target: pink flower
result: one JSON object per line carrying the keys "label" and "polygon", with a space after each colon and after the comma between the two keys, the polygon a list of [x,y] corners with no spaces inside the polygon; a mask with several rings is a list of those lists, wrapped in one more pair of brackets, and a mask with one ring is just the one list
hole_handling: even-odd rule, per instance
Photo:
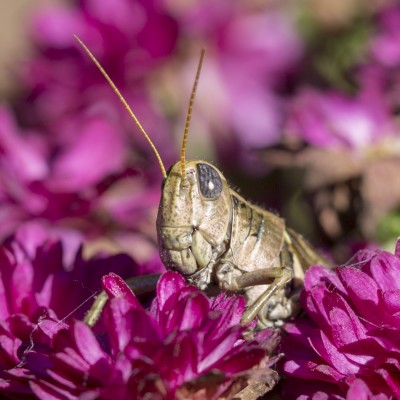
{"label": "pink flower", "polygon": [[287,398],[303,395],[310,399],[318,390],[344,399],[348,390],[356,392],[354,382],[360,379],[365,383],[357,385],[359,391],[362,386],[364,392],[369,394],[367,398],[375,398],[371,395],[382,395],[376,398],[400,397],[400,349],[399,334],[400,322],[399,318],[400,290],[400,241],[394,255],[384,251],[370,250],[360,251],[354,258],[351,264],[332,271],[320,266],[314,266],[307,273],[305,279],[305,291],[301,300],[309,317],[287,325],[284,330],[289,334],[284,343],[284,350],[286,357],[284,368],[285,373],[296,378],[292,386],[297,382],[298,391]]}
{"label": "pink flower", "polygon": [[82,322],[76,321],[58,332],[48,347],[31,350],[25,355],[26,361],[22,369],[16,369],[10,373],[28,382],[34,394],[40,399],[86,398],[117,399],[174,399],[180,396],[189,397],[196,394],[198,398],[213,399],[241,388],[244,380],[257,371],[259,378],[273,384],[276,375],[269,368],[274,359],[267,359],[278,338],[272,329],[259,332],[252,340],[245,340],[242,335],[248,327],[239,324],[244,310],[244,297],[220,295],[212,301],[196,288],[188,285],[178,273],[166,272],[157,286],[157,298],[153,301],[150,311],[146,311],[123,281],[113,273],[103,278],[103,286],[111,300],[106,307],[103,317],[105,332],[98,337]]}
{"label": "pink flower", "polygon": [[[93,51],[111,75],[115,75],[118,83],[129,81],[138,83],[150,69],[155,67],[175,49],[177,35],[177,22],[163,10],[162,1],[146,1],[112,0],[106,3],[100,3],[92,0],[74,1],[69,6],[61,5],[44,7],[32,18],[32,36],[35,43],[42,52],[29,67],[44,67],[47,74],[41,77],[25,74],[26,82],[31,84],[39,93],[44,90],[67,89],[67,85],[80,85],[82,89],[106,84],[100,75],[91,75],[95,68],[87,68],[90,64],[85,56],[81,56],[76,52],[77,44],[72,34],[76,34],[82,38]],[[73,81],[64,80],[76,72],[80,73],[80,78]],[[49,68],[51,63],[53,69]]]}
{"label": "pink flower", "polygon": [[[90,195],[83,193],[91,187],[93,188],[107,177],[123,170],[127,154],[124,145],[124,141],[117,132],[117,126],[109,120],[95,116],[80,120],[80,135],[77,140],[62,144],[53,144],[50,140],[46,140],[40,132],[21,129],[8,109],[0,108],[0,147],[2,154],[1,168],[0,193],[12,204],[18,204],[27,214],[52,219],[77,216],[85,209],[90,201]],[[78,130],[77,122],[69,127]],[[50,200],[59,197],[56,203]]]}
{"label": "pink flower", "polygon": [[294,100],[291,107],[291,111],[286,128],[287,132],[301,138],[312,146],[331,150],[338,149],[347,149],[357,152],[362,151],[373,145],[382,138],[393,132],[390,120],[390,111],[383,98],[375,92],[375,96],[368,95],[364,96],[361,91],[357,97],[352,97],[336,92],[328,92],[324,93],[313,89],[304,89]]}

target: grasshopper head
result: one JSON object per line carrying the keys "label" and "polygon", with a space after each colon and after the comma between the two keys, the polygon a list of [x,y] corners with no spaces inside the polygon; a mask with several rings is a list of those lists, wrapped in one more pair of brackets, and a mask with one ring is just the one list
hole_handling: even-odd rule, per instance
{"label": "grasshopper head", "polygon": [[197,273],[205,268],[219,256],[227,240],[231,217],[230,212],[230,197],[228,184],[220,171],[210,164],[204,161],[185,162],[185,174],[182,175],[180,162],[175,163],[164,180],[157,220],[157,229],[160,252],[161,257],[166,267],[175,269],[187,276]]}

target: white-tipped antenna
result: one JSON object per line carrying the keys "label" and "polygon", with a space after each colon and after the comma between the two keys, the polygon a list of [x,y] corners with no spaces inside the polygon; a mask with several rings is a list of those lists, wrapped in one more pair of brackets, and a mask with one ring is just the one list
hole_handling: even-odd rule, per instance
{"label": "white-tipped antenna", "polygon": [[161,169],[163,177],[166,178],[167,176],[166,171],[160,156],[154,144],[144,129],[131,109],[129,105],[120,92],[109,76],[89,49],[77,35],[73,35],[75,38],[83,48],[100,71],[122,103],[138,127],[149,143],[156,156],[156,157]]}
{"label": "white-tipped antenna", "polygon": [[191,94],[189,104],[184,133],[182,141],[181,152],[180,157],[181,175],[184,180],[185,177],[185,163],[186,147],[191,118],[193,105],[197,88],[201,70],[204,57],[205,51],[206,50],[202,49],[194,83]]}

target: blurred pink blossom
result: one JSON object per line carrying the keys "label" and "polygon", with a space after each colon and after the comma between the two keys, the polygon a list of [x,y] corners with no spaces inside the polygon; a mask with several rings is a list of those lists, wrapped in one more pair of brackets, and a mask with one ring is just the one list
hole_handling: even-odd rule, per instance
{"label": "blurred pink blossom", "polygon": [[365,95],[361,91],[358,96],[352,97],[335,91],[325,92],[309,88],[302,90],[292,102],[290,115],[286,125],[286,131],[290,134],[300,138],[307,143],[315,147],[332,150],[337,149],[345,149],[360,153],[367,150],[386,137],[394,134],[394,126],[391,119],[390,110],[384,99],[376,93],[373,97],[371,92]]}
{"label": "blurred pink blossom", "polygon": [[[303,54],[303,45],[294,22],[289,14],[267,8],[252,11],[240,2],[233,6],[224,0],[217,5],[212,2],[195,2],[189,7],[180,8],[171,1],[168,3],[181,23],[182,31],[202,44],[207,50],[196,106],[203,120],[201,129],[202,135],[206,132],[211,135],[222,135],[224,145],[232,141],[232,133],[245,149],[262,147],[280,142],[286,102],[284,92],[287,79],[295,70],[299,63]],[[188,67],[184,67],[188,88],[193,74],[188,74]],[[218,143],[218,136],[214,138]]]}
{"label": "blurred pink blossom", "polygon": [[0,215],[0,239],[7,237],[24,221],[36,220],[47,226],[49,230],[70,232],[82,237],[92,240],[108,235],[109,240],[113,238],[117,241],[124,236],[129,237],[131,231],[144,234],[152,240],[151,231],[144,226],[151,224],[155,217],[153,210],[158,203],[160,194],[157,179],[144,175],[129,165],[126,139],[120,134],[116,121],[97,114],[70,118],[68,130],[80,132],[73,140],[53,143],[46,135],[41,132],[19,128],[10,111],[3,107],[0,111],[0,151],[2,155],[0,162],[0,200],[2,204]]}
{"label": "blurred pink blossom", "polygon": [[87,114],[99,113],[106,116],[118,124],[117,135],[125,137],[126,143],[135,143],[135,152],[142,153],[152,160],[154,156],[147,143],[141,136],[134,124],[103,77],[74,39],[73,34],[77,34],[86,43],[115,82],[135,111],[143,125],[149,131],[157,146],[164,148],[163,158],[168,162],[174,151],[171,145],[169,128],[162,114],[153,103],[150,91],[151,72],[162,64],[174,49],[177,37],[177,22],[163,11],[161,3],[157,1],[140,1],[116,0],[106,3],[85,0],[67,5],[47,6],[37,13],[32,22],[32,36],[38,52],[20,68],[22,81],[25,87],[26,99],[19,106],[19,117],[24,123],[39,127],[43,131],[52,135],[52,140],[62,142],[75,140],[80,137],[80,129],[71,129],[72,123],[85,119]]}

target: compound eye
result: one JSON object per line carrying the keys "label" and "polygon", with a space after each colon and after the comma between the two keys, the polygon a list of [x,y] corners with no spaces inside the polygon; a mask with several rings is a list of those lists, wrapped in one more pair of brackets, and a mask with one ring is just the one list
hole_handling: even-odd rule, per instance
{"label": "compound eye", "polygon": [[207,164],[197,163],[197,169],[199,181],[199,185],[201,193],[204,197],[209,199],[218,197],[222,190],[222,183],[221,178],[218,172],[213,168]]}

